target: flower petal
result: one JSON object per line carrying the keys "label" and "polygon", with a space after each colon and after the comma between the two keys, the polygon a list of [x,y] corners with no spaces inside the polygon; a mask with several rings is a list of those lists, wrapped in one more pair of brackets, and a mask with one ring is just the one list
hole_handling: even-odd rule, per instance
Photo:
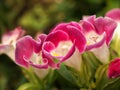
{"label": "flower petal", "polygon": [[81,30],[82,30],[79,23],[75,22],[72,22],[68,23],[63,23],[58,25],[54,28],[52,32],[60,30],[66,32],[68,35],[71,41],[74,43],[75,40],[75,44],[78,49],[81,53],[84,52],[86,45],[86,40]]}
{"label": "flower petal", "polygon": [[70,40],[69,39],[69,37],[67,33],[63,31],[58,30],[58,31],[51,32],[47,37],[45,41],[49,41],[53,43],[54,43],[55,46],[57,46],[60,41]]}
{"label": "flower petal", "polygon": [[2,44],[9,44],[15,42],[16,42],[16,40],[25,34],[25,32],[22,28],[18,27],[13,30],[14,31],[6,32],[4,35],[3,33],[2,40]]}
{"label": "flower petal", "polygon": [[15,60],[15,55],[14,57],[15,49],[16,46],[15,45],[17,40],[22,36],[26,33],[25,32],[22,28],[18,27],[13,30],[8,32],[7,32],[2,35],[2,40],[0,41],[2,41],[0,45],[0,54],[4,54],[3,53],[7,55],[13,60]]}
{"label": "flower petal", "polygon": [[83,16],[83,21],[87,21],[91,23],[94,23],[95,17],[96,19],[96,15],[91,15],[93,16]]}
{"label": "flower petal", "polygon": [[86,47],[86,51],[96,48],[98,48],[104,44],[106,37],[106,35],[107,34],[103,33],[102,38],[98,41],[93,44],[87,45]]}
{"label": "flower petal", "polygon": [[32,57],[33,53],[36,53],[34,52],[38,50],[37,49],[41,48],[42,44],[41,46],[41,41],[37,42],[36,41],[31,38],[33,37],[27,36],[24,37],[18,40],[17,45],[16,43],[15,57],[16,63],[21,66],[26,67],[26,68],[30,65],[40,68],[46,68],[46,64],[47,62],[45,59],[44,64],[45,65],[38,65],[34,63],[31,62],[30,59]]}
{"label": "flower petal", "polygon": [[113,9],[107,12],[105,16],[109,17],[115,20],[120,21],[120,8],[117,8]]}
{"label": "flower petal", "polygon": [[30,57],[31,57],[34,50],[33,51],[33,46],[31,42],[31,38],[32,39],[30,36],[26,36],[22,38],[17,41],[15,55],[15,59],[17,64],[24,67],[28,67],[29,66],[27,62],[25,61],[24,57],[28,59],[30,59]]}
{"label": "flower petal", "polygon": [[35,45],[34,48],[38,47],[39,48],[35,49],[35,52],[38,53],[42,50],[42,45],[47,36],[46,34],[40,34],[39,36],[38,34],[37,41],[40,42],[40,46],[38,42],[38,44],[33,44]]}
{"label": "flower petal", "polygon": [[60,67],[60,64],[63,62],[67,60],[72,56],[75,51],[75,44],[73,44],[73,45],[68,52],[63,58],[62,57],[60,61],[57,65],[57,67]]}
{"label": "flower petal", "polygon": [[85,37],[81,31],[77,28],[72,26],[67,26],[68,28],[68,33],[70,37],[70,38],[74,44],[75,41],[75,46],[78,48],[79,52],[83,53],[86,47],[86,41]]}
{"label": "flower petal", "polygon": [[[87,21],[83,20],[81,20],[80,23],[82,26],[84,34],[85,33],[87,33],[93,30],[95,30],[94,26],[93,24]],[[95,31],[95,32],[96,32],[97,31]]]}
{"label": "flower petal", "polygon": [[5,54],[11,58],[11,60],[15,60],[14,56],[15,57],[14,55],[15,51],[13,46],[11,45],[0,45],[0,54]]}
{"label": "flower petal", "polygon": [[44,69],[48,68],[48,60],[47,59],[43,59],[43,63],[45,64],[36,64],[32,62],[32,61],[25,58],[23,59],[30,65],[37,68],[42,68],[40,69],[44,68]]}
{"label": "flower petal", "polygon": [[73,55],[69,58],[67,58],[69,59],[64,62],[65,64],[66,65],[75,69],[76,70],[80,71],[81,67],[80,69],[81,65],[81,62],[82,58],[80,53],[79,53],[78,49],[76,49]]}
{"label": "flower petal", "polygon": [[54,49],[55,47],[55,46],[52,42],[48,41],[47,41],[43,43],[42,52],[42,56],[43,58],[47,58],[48,62],[48,65],[54,68],[57,68],[55,63],[54,63],[52,55],[51,56],[50,51]]}
{"label": "flower petal", "polygon": [[98,34],[103,34],[101,33],[106,32],[106,43],[108,46],[112,38],[114,30],[115,30],[116,26],[117,25],[115,21],[107,17],[103,18],[104,17],[100,17],[96,19],[94,23],[94,25]]}
{"label": "flower petal", "polygon": [[79,24],[80,23],[75,22],[71,21],[73,22],[66,23],[62,23],[57,25],[53,30],[54,31],[58,30],[62,30],[66,32],[67,32],[68,28],[67,27],[68,25],[71,26],[78,28],[80,31],[81,29],[81,28]]}
{"label": "flower petal", "polygon": [[91,50],[94,54],[100,61],[101,62],[104,64],[107,64],[109,61],[109,49],[105,42],[104,43],[104,44],[100,46],[102,47],[96,48],[95,48]]}

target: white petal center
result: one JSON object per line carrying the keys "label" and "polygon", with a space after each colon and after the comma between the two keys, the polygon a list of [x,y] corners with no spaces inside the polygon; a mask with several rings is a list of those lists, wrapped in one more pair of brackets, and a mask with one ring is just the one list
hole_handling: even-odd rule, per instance
{"label": "white petal center", "polygon": [[99,35],[93,31],[92,31],[86,34],[87,44],[87,45],[91,45],[96,43],[102,40],[102,39],[104,35],[104,33],[101,35]]}
{"label": "white petal center", "polygon": [[39,54],[33,53],[30,59],[32,62],[32,63],[37,64],[43,64],[43,60],[42,62],[43,59],[41,53],[41,51]]}
{"label": "white petal center", "polygon": [[65,56],[68,52],[72,46],[73,45],[71,41],[63,41],[61,42],[60,42],[56,49],[55,49],[51,51],[51,55],[54,56],[58,57]]}

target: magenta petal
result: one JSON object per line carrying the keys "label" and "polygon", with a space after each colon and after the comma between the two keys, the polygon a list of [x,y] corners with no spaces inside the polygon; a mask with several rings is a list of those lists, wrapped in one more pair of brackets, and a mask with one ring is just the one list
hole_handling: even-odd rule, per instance
{"label": "magenta petal", "polygon": [[67,32],[68,29],[67,26],[72,26],[78,28],[80,31],[81,29],[81,28],[79,24],[80,23],[75,22],[71,22],[69,23],[62,23],[56,26],[53,30],[53,31],[60,30]]}
{"label": "magenta petal", "polygon": [[108,71],[108,77],[111,78],[115,78],[119,76],[120,76],[120,58],[116,58],[109,64]]}
{"label": "magenta petal", "polygon": [[74,44],[75,41],[75,46],[78,48],[79,52],[82,52],[80,53],[84,52],[84,51],[86,47],[86,40],[82,32],[77,28],[72,26],[68,26],[68,33],[70,37],[70,38]]}
{"label": "magenta petal", "polygon": [[42,43],[43,43],[47,36],[46,34],[40,34],[38,37],[38,38],[41,42]]}
{"label": "magenta petal", "polygon": [[82,23],[83,31],[85,33],[87,33],[91,31],[95,31],[96,32],[93,24],[87,21],[81,20],[80,23]]}
{"label": "magenta petal", "polygon": [[56,64],[54,63],[53,58],[50,53],[50,51],[54,49],[55,47],[55,46],[52,42],[48,41],[46,42],[44,42],[42,49],[42,56],[43,58],[47,58],[48,62],[48,65],[54,68],[56,68]]}
{"label": "magenta petal", "polygon": [[85,21],[87,21],[91,23],[94,23],[94,21],[96,17],[97,16],[94,15],[90,16],[84,16],[83,19]]}
{"label": "magenta petal", "polygon": [[82,29],[79,23],[75,22],[74,23],[73,21],[68,24],[68,25],[78,28],[79,30],[83,30]]}
{"label": "magenta petal", "polygon": [[38,51],[35,49],[39,49],[41,45],[40,46],[40,41],[39,43],[34,41],[32,38],[33,37],[27,36],[24,37],[18,40],[17,45],[16,43],[15,57],[16,63],[20,65],[20,66],[27,67],[29,66],[27,62],[26,63],[25,58],[29,60],[33,53],[33,52]]}
{"label": "magenta petal", "polygon": [[44,41],[43,48],[44,50],[48,52],[49,52],[54,49],[55,49],[55,45],[50,41],[46,41],[45,43]]}
{"label": "magenta petal", "polygon": [[17,64],[24,67],[28,67],[28,63],[25,61],[24,57],[28,59],[30,59],[31,56],[33,52],[33,46],[31,42],[31,38],[32,39],[30,36],[26,36],[18,40],[17,44],[16,45],[15,58]]}
{"label": "magenta petal", "polygon": [[53,31],[53,32],[56,31],[63,31],[67,33],[72,42],[76,41],[75,42],[75,45],[81,53],[85,50],[86,44],[86,40],[81,30],[80,24],[76,22],[71,22],[69,23],[64,23],[60,24],[57,26],[56,27]]}
{"label": "magenta petal", "polygon": [[98,34],[103,34],[101,33],[106,32],[106,43],[108,46],[112,38],[113,34],[114,31],[117,25],[115,21],[109,18],[105,17],[106,18],[100,17],[96,19],[94,23],[94,25]]}
{"label": "magenta petal", "polygon": [[38,40],[37,44],[36,42],[33,42],[36,54],[37,53],[39,53],[42,49],[42,45],[47,36],[46,34],[40,34],[37,39],[38,39]]}
{"label": "magenta petal", "polygon": [[48,60],[47,59],[43,59],[44,64],[36,64],[31,61],[24,58],[27,63],[32,66],[38,68],[44,68],[44,69],[48,68]]}
{"label": "magenta petal", "polygon": [[57,30],[58,31],[51,32],[47,37],[45,41],[49,41],[53,43],[54,43],[55,46],[57,46],[60,41],[70,40],[69,39],[69,37],[67,33],[63,31]]}
{"label": "magenta petal", "polygon": [[111,18],[115,20],[119,20],[120,22],[120,8],[117,8],[113,9],[107,12],[106,15],[106,16]]}

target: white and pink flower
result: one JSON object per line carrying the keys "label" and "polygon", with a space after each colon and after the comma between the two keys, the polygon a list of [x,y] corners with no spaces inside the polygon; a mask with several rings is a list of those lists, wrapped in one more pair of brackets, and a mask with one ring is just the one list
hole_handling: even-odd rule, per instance
{"label": "white and pink flower", "polygon": [[48,66],[48,62],[46,58],[42,58],[42,54],[41,49],[42,51],[42,45],[44,41],[44,40],[46,37],[46,35],[42,34],[41,34],[35,42],[34,38],[33,40],[31,36],[25,36],[18,40],[16,44],[15,57],[15,62],[19,65],[23,67],[28,68],[29,66],[30,65],[37,68],[47,68]]}
{"label": "white and pink flower", "polygon": [[99,57],[99,60],[103,63],[108,63],[109,59],[109,51],[108,47],[112,39],[112,37],[116,27],[116,23],[113,19],[106,17],[98,17],[97,19],[95,15],[91,16],[87,16],[82,18],[84,19],[80,21],[81,27],[82,25],[83,32],[86,38],[87,42],[86,51],[90,50],[91,51],[95,54],[98,59]]}
{"label": "white and pink flower", "polygon": [[81,27],[82,25],[84,35],[85,35],[87,41],[87,45],[86,50],[91,50],[89,49],[97,48],[103,45],[105,41],[106,45],[109,45],[111,41],[114,31],[116,27],[116,22],[110,18],[106,17],[98,17],[97,19],[95,15],[92,16],[84,17],[83,20],[80,21]]}
{"label": "white and pink flower", "polygon": [[3,53],[7,55],[13,60],[15,60],[14,55],[15,57],[14,53],[15,55],[14,51],[15,53],[16,44],[17,40],[22,37],[25,33],[25,32],[22,28],[18,27],[13,30],[8,32],[7,32],[2,35],[2,39],[0,45],[0,54],[4,54]]}

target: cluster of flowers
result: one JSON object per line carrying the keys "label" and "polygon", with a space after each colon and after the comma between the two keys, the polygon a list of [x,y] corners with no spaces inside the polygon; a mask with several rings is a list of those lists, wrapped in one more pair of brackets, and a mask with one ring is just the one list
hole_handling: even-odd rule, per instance
{"label": "cluster of flowers", "polygon": [[[97,19],[95,15],[91,16],[84,16],[83,19],[78,22],[74,22],[62,23],[58,24],[48,35],[44,34],[38,34],[37,39],[33,39],[30,35],[23,36],[25,32],[24,30],[23,30],[19,27],[12,31],[4,34],[2,37],[2,42],[0,45],[0,54],[5,53],[17,64],[25,68],[34,67],[32,68],[42,69],[46,69],[50,68],[59,69],[61,64],[63,62],[67,65],[72,67],[78,68],[77,65],[79,61],[77,61],[77,54],[80,59],[80,55],[87,51],[90,51],[94,53],[97,57],[101,59],[101,62],[109,63],[108,57],[105,55],[107,55],[109,51],[108,50],[109,45],[112,39],[112,37],[117,36],[113,34],[117,34],[120,30],[119,25],[120,27],[120,9],[115,9],[113,10],[108,12],[105,17],[98,17]],[[108,77],[111,78],[118,77],[120,74],[120,57],[118,57],[111,61],[109,65],[108,72]]]}

